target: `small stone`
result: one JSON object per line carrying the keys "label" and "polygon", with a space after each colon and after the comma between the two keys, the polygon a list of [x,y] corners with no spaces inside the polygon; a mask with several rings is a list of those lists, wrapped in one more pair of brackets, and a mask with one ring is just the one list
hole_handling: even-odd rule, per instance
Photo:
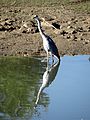
{"label": "small stone", "polygon": [[83,41],[83,38],[82,37],[78,37],[78,41]]}
{"label": "small stone", "polygon": [[67,29],[69,29],[73,27],[69,25],[68,27],[67,25]]}
{"label": "small stone", "polygon": [[0,25],[0,31],[3,31],[3,26]]}
{"label": "small stone", "polygon": [[68,21],[67,23],[69,26],[72,22],[73,21]]}
{"label": "small stone", "polygon": [[29,55],[28,54],[27,52],[23,52],[23,56],[25,57]]}
{"label": "small stone", "polygon": [[90,27],[88,27],[88,32],[90,32]]}
{"label": "small stone", "polygon": [[5,22],[5,25],[12,25],[12,21],[8,20]]}
{"label": "small stone", "polygon": [[87,40],[83,41],[83,43],[84,45],[90,43],[88,42],[90,41]]}
{"label": "small stone", "polygon": [[72,40],[77,41],[77,37],[74,35],[71,36]]}
{"label": "small stone", "polygon": [[45,18],[46,21],[51,21],[55,19],[51,17],[52,16],[46,15]]}
{"label": "small stone", "polygon": [[70,39],[70,35],[69,36],[68,34],[67,39]]}
{"label": "small stone", "polygon": [[71,31],[72,34],[76,34],[77,32],[75,29]]}
{"label": "small stone", "polygon": [[80,27],[76,28],[76,31],[81,32],[83,32],[83,27]]}
{"label": "small stone", "polygon": [[69,33],[64,30],[62,30],[61,29],[60,34],[64,36],[66,34],[67,34]]}
{"label": "small stone", "polygon": [[5,21],[4,21],[0,23],[0,25],[4,26],[5,25]]}
{"label": "small stone", "polygon": [[85,40],[85,44],[88,44],[90,41],[89,40]]}
{"label": "small stone", "polygon": [[52,23],[52,24],[55,28],[60,29],[60,27],[59,23],[55,22]]}
{"label": "small stone", "polygon": [[77,20],[76,18],[73,22],[75,23],[79,21]]}
{"label": "small stone", "polygon": [[60,32],[60,31],[56,29],[54,30],[55,34],[58,34],[59,36]]}
{"label": "small stone", "polygon": [[31,30],[32,35],[34,33],[38,33],[39,31],[37,27],[33,27]]}
{"label": "small stone", "polygon": [[75,20],[75,17],[73,17],[72,16],[71,21]]}

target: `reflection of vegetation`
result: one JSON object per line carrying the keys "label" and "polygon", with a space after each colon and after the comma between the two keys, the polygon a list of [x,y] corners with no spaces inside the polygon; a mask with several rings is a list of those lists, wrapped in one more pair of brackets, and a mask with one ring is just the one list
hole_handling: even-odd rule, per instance
{"label": "reflection of vegetation", "polygon": [[[39,60],[37,60],[30,58],[0,58],[0,113],[4,113],[9,115],[9,116],[13,117],[17,116],[20,117],[24,116],[24,115],[29,109],[29,114],[31,117],[34,111],[33,110],[33,109],[35,101],[35,95],[38,90],[39,86],[40,75],[42,74],[43,68],[42,68],[43,66]],[[47,102],[43,104],[48,104],[48,102]]]}

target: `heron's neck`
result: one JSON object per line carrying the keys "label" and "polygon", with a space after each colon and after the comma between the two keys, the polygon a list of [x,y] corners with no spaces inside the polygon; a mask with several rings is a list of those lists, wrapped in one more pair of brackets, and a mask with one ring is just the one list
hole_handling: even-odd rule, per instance
{"label": "heron's neck", "polygon": [[38,26],[39,31],[41,36],[43,37],[44,34],[41,28],[41,24],[39,20],[37,20]]}

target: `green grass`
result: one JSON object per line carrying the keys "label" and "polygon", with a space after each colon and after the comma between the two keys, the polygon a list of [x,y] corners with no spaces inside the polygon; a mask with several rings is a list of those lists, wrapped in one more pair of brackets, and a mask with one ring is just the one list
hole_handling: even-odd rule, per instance
{"label": "green grass", "polygon": [[61,0],[0,0],[1,5],[2,4],[9,5],[21,5],[19,4],[24,5],[26,4],[27,5],[37,6],[35,5],[41,6],[45,6],[58,4],[58,1],[60,4]]}
{"label": "green grass", "polygon": [[53,5],[58,6],[62,4],[66,4],[69,3],[70,0],[0,0],[0,4],[5,5],[17,5],[17,6],[21,4],[21,5],[25,5],[38,6],[55,6]]}
{"label": "green grass", "polygon": [[[90,13],[89,10],[90,12],[90,1],[88,0],[83,0],[80,2],[72,2],[72,0],[5,0],[0,0],[0,6],[10,6],[8,7],[13,6],[20,6],[18,7],[23,6],[35,6],[42,7],[40,6],[47,7],[45,6],[50,7],[48,6],[52,7],[56,6],[54,7],[59,7],[60,5],[64,5],[70,8],[71,9],[72,9],[78,12],[80,11],[81,12],[85,12]],[[73,0],[73,1],[77,1],[75,0]]]}
{"label": "green grass", "polygon": [[73,3],[72,2],[70,6],[72,7],[70,8],[77,12],[89,13],[90,15],[90,1],[84,1],[86,2],[82,1],[84,2]]}

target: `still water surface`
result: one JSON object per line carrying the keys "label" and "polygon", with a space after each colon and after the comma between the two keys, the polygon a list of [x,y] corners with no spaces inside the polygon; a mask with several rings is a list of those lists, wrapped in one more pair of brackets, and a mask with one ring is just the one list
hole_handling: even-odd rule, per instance
{"label": "still water surface", "polygon": [[83,56],[75,56],[73,57],[69,56],[65,56],[61,58],[61,62],[52,66],[48,65],[50,66],[47,67],[45,62],[41,62],[41,59],[27,58],[9,58],[3,57],[5,58],[0,58],[0,120],[52,120],[90,120],[90,62],[88,58],[90,57],[89,55],[85,55]]}

